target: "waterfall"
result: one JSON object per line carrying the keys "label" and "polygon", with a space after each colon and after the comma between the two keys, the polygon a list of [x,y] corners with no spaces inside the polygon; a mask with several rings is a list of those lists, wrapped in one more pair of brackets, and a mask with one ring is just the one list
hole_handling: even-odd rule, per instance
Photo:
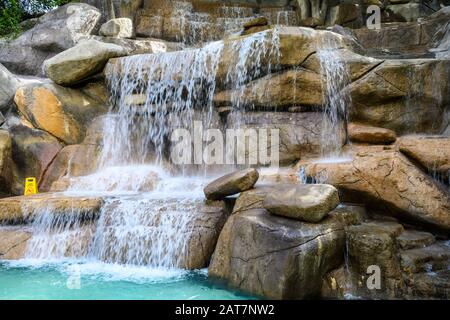
{"label": "waterfall", "polygon": [[29,228],[33,235],[28,242],[25,254],[25,258],[30,259],[50,260],[57,259],[63,259],[68,257],[75,258],[80,258],[86,256],[95,227],[88,222],[93,218],[92,213],[87,213],[76,209],[72,209],[56,214],[57,209],[50,204],[37,208],[32,208],[29,204],[23,203],[24,211],[32,213],[28,219],[30,226]]}
{"label": "waterfall", "polygon": [[[204,195],[202,189],[206,181],[200,169],[196,171],[197,176],[173,175],[178,170],[169,162],[170,136],[174,129],[182,128],[192,132],[194,120],[200,120],[207,129],[214,117],[213,99],[216,89],[232,91],[231,105],[236,127],[240,127],[245,120],[245,111],[255,107],[245,100],[244,87],[252,89],[252,81],[280,70],[280,37],[278,29],[274,28],[229,43],[213,42],[201,48],[168,53],[132,56],[116,59],[108,64],[105,70],[111,103],[110,112],[103,119],[102,146],[98,170],[92,175],[81,177],[70,177],[70,187],[67,194],[89,194],[104,198],[104,202],[99,215],[89,223],[79,217],[81,213],[59,216],[53,208],[35,213],[32,225],[33,236],[29,246],[28,256],[38,258],[62,258],[68,255],[87,258],[114,264],[136,265],[159,268],[178,268],[186,266],[189,260],[190,242],[195,235],[195,221],[201,220]],[[327,80],[325,91],[327,96],[324,117],[331,118],[332,126],[324,133],[323,141],[337,150],[339,125],[349,103],[343,89],[347,83],[345,66],[335,51],[327,48],[317,53]],[[228,61],[236,61],[225,66],[222,58],[227,55],[232,55]],[[73,239],[83,239],[78,247],[73,245]]]}
{"label": "waterfall", "polygon": [[348,68],[345,63],[337,44],[332,42],[331,38],[327,38],[319,46],[317,53],[322,73],[324,76],[323,89],[325,105],[323,111],[324,117],[323,126],[321,134],[321,153],[322,157],[328,157],[332,158],[341,156],[341,148],[343,143],[347,139],[345,130],[342,130],[342,125],[346,126],[348,115],[348,110],[351,104],[351,96],[349,92],[346,88],[351,82]]}
{"label": "waterfall", "polygon": [[105,72],[111,76],[107,79],[109,84],[112,108],[110,114],[110,120],[105,123],[103,138],[103,148],[100,167],[106,167],[116,165],[143,164],[153,160],[157,163],[161,164],[167,146],[166,141],[170,132],[176,128],[191,128],[195,109],[207,110],[207,116],[202,120],[209,121],[212,110],[212,100],[216,84],[216,74],[223,47],[223,42],[214,42],[200,49],[194,49],[170,53],[147,55],[138,55],[119,59],[117,64],[107,66],[112,69]]}

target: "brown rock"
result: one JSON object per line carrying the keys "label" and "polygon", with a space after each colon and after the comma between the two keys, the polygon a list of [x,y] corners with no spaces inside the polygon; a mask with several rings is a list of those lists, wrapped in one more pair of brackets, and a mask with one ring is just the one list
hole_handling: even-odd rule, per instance
{"label": "brown rock", "polygon": [[76,90],[45,83],[38,83],[19,88],[16,93],[15,101],[21,114],[36,127],[49,133],[68,144],[75,144],[80,142],[84,139],[84,135],[89,123],[97,116],[107,111],[105,101],[101,101],[86,94],[81,90]]}
{"label": "brown rock", "polygon": [[[357,288],[356,292],[363,297],[380,298],[394,297],[398,295],[403,288],[401,269],[395,239],[403,230],[402,225],[389,222],[371,222],[349,227],[347,231],[347,245],[348,263],[353,285]],[[368,272],[370,266],[379,266],[381,273],[381,290],[370,290],[366,283],[372,273]]]}
{"label": "brown rock", "polygon": [[441,241],[437,243],[427,247],[411,249],[407,250],[401,252],[401,265],[404,272],[411,273],[415,273],[431,271],[436,270],[447,269],[450,264],[450,251],[447,245]]}
{"label": "brown rock", "polygon": [[379,150],[379,148],[366,148],[366,152],[362,151],[355,155],[352,161],[337,163],[321,163],[311,164],[304,167],[306,175],[323,183],[329,183],[340,189],[341,200],[358,203],[362,202],[380,209],[387,215],[391,215],[417,224],[421,224],[435,229],[447,232],[450,230],[450,196],[448,192],[415,166],[399,152],[388,150]]}
{"label": "brown rock", "polygon": [[404,250],[425,247],[430,245],[435,242],[435,237],[431,233],[413,230],[405,230],[397,239],[397,243],[399,244],[400,248]]}
{"label": "brown rock", "polygon": [[345,238],[344,226],[349,224],[338,217],[338,213],[332,213],[319,224],[311,224],[271,215],[264,209],[252,209],[231,216],[224,227],[218,241],[208,272],[211,277],[216,277],[226,280],[230,285],[251,293],[273,299],[299,299],[319,296],[323,278],[327,272],[337,267],[342,263]]}
{"label": "brown rock", "polygon": [[[216,106],[231,105],[237,98],[242,106],[268,107],[281,108],[288,107],[294,105],[319,106],[323,104],[322,77],[317,73],[304,69],[300,69],[286,71],[280,74],[271,74],[267,76],[253,81],[249,83],[242,89],[238,89],[234,91],[226,91],[218,92],[214,97],[214,102]],[[289,90],[285,89],[289,86]]]}
{"label": "brown rock", "polygon": [[347,128],[348,132],[348,136],[350,140],[354,142],[376,144],[390,144],[396,141],[396,135],[394,131],[387,129],[375,127],[354,123],[350,123]]}
{"label": "brown rock", "polygon": [[0,193],[9,193],[11,187],[13,175],[12,174],[13,167],[12,156],[12,145],[11,138],[8,132],[4,130],[0,130]]}
{"label": "brown rock", "polygon": [[27,241],[31,238],[31,234],[32,233],[15,228],[4,227],[0,227],[0,259],[9,260],[16,260],[23,258],[27,245]]}
{"label": "brown rock", "polygon": [[80,219],[84,219],[88,220],[97,218],[97,216],[103,203],[103,200],[99,198],[79,197],[73,197],[49,193],[44,193],[31,196],[22,196],[0,199],[0,223],[10,224],[23,222],[32,217],[33,214],[43,211],[51,209],[54,214],[69,215],[79,215]]}
{"label": "brown rock", "polygon": [[16,125],[9,128],[12,141],[12,156],[15,166],[13,171],[14,175],[11,187],[12,193],[18,195],[23,193],[24,185],[26,177],[35,177],[39,185],[43,178],[47,169],[63,146],[56,138],[44,131],[34,129],[21,125]]}
{"label": "brown rock", "polygon": [[206,186],[204,190],[205,195],[207,199],[212,200],[219,200],[231,195],[233,195],[250,189],[254,186],[257,181],[259,177],[258,171],[254,169],[247,169],[232,173],[215,180]]}
{"label": "brown rock", "polygon": [[[315,156],[319,156],[325,147],[323,145],[323,131],[333,127],[331,123],[327,117],[324,118],[322,113],[316,112],[303,112],[299,113],[277,112],[254,112],[248,111],[241,117],[235,113],[231,113],[227,118],[227,128],[267,130],[267,148],[266,154],[269,158],[273,151],[274,155],[278,151],[280,165],[289,165],[300,159],[311,158]],[[345,142],[345,133],[343,123],[338,123],[336,130],[333,134],[337,136],[335,140],[339,140],[342,146]],[[272,145],[272,130],[278,130],[279,140],[279,145]],[[246,151],[246,159],[250,155],[249,151]],[[262,165],[267,165],[267,163],[258,162]],[[258,146],[262,149],[263,145]]]}
{"label": "brown rock", "polygon": [[282,216],[298,220],[314,223],[318,223],[331,211],[337,207],[340,202],[337,189],[329,185],[278,185],[273,187],[271,191],[265,197],[263,205],[271,214]]}
{"label": "brown rock", "polygon": [[449,60],[425,59],[403,59],[401,60],[386,60],[365,76],[353,82],[350,86],[350,91],[352,98],[352,105],[349,111],[351,121],[358,122],[369,125],[393,130],[398,134],[414,133],[418,132],[429,133],[441,133],[448,124],[444,112],[444,106],[448,104],[449,90],[446,82],[450,75]]}
{"label": "brown rock", "polygon": [[450,138],[441,136],[406,136],[400,138],[398,142],[399,150],[408,157],[421,164],[426,169],[442,174],[447,174],[450,170]]}

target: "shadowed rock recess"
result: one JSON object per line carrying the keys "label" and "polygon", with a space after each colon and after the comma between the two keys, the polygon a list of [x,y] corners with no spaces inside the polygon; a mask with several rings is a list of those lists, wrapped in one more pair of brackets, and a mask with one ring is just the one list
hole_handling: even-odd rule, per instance
{"label": "shadowed rock recess", "polygon": [[[208,268],[208,279],[221,279],[217,284],[223,292],[275,299],[448,299],[450,292],[450,1],[230,0],[149,0],[111,1],[87,0],[61,6],[22,23],[21,34],[0,39],[0,274],[5,266],[4,259],[72,264],[99,263],[103,269],[138,270],[152,273],[149,282],[135,284],[150,287],[173,282],[172,274],[192,275],[189,270]],[[374,3],[380,6],[381,28],[368,28],[367,6]],[[27,178],[35,178],[39,193],[28,195]],[[192,286],[205,286],[194,274]]]}

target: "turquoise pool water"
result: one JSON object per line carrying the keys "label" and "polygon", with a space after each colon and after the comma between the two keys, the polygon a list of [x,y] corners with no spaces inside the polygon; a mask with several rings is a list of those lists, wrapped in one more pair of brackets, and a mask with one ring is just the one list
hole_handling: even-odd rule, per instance
{"label": "turquoise pool water", "polygon": [[65,300],[82,299],[126,299],[145,300],[160,299],[164,300],[177,299],[187,300],[203,299],[253,299],[243,294],[232,291],[220,284],[212,281],[207,277],[206,270],[193,271],[158,269],[154,269],[143,267],[131,267],[84,261],[73,261],[42,263],[28,260],[11,262],[0,261],[0,299],[61,299]]}

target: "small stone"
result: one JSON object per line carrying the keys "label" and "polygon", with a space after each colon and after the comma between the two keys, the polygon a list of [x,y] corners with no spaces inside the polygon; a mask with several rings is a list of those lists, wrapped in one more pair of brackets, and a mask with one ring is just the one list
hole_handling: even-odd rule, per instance
{"label": "small stone", "polygon": [[369,126],[355,123],[350,123],[348,126],[348,135],[351,141],[355,142],[375,144],[388,144],[392,143],[396,141],[396,133],[391,130],[382,128]]}
{"label": "small stone", "polygon": [[337,189],[330,185],[293,185],[286,184],[274,187],[264,200],[264,207],[272,214],[286,217],[308,222],[318,223],[331,211],[337,207],[340,201]]}
{"label": "small stone", "polygon": [[131,19],[127,18],[115,18],[117,19],[112,19],[103,24],[100,29],[99,34],[106,37],[125,38],[131,38],[133,34],[133,24]]}
{"label": "small stone", "polygon": [[206,186],[204,190],[205,195],[208,200],[220,200],[224,198],[253,188],[259,177],[259,172],[255,169],[251,168],[249,169],[243,170],[232,173],[215,180]]}

